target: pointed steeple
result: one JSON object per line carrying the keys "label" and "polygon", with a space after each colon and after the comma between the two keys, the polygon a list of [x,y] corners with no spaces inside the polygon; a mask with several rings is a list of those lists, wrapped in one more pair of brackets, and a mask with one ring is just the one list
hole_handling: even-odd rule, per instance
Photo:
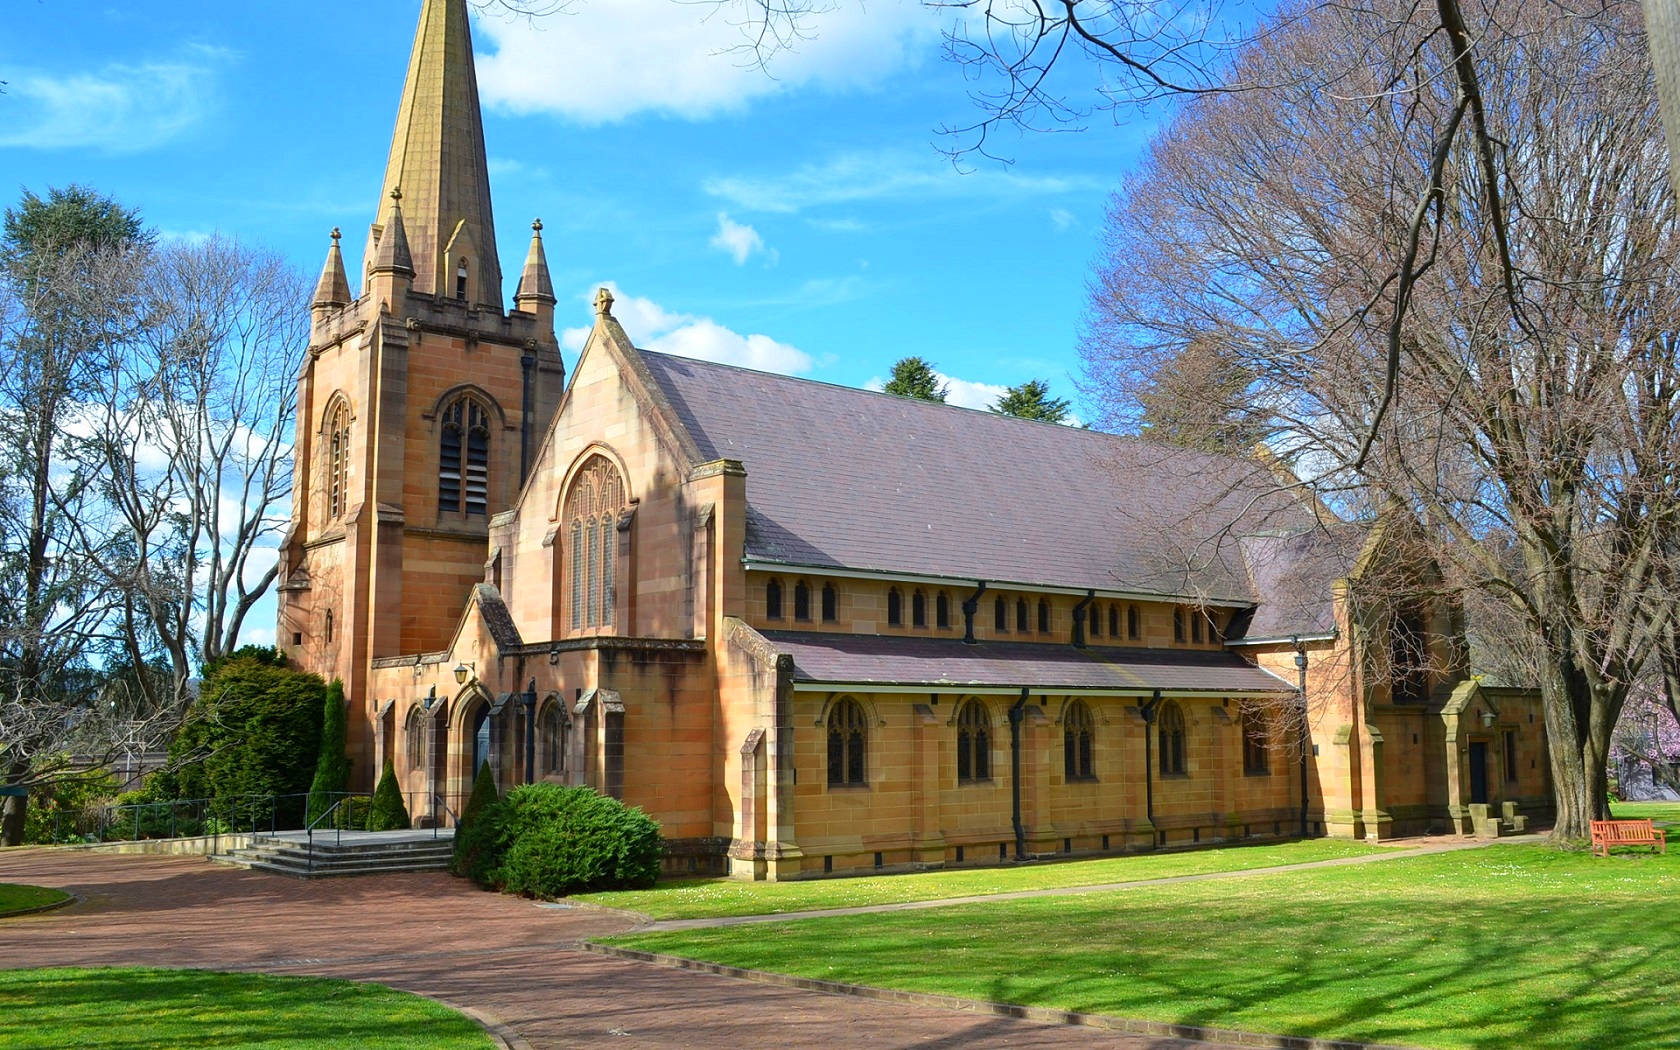
{"label": "pointed steeple", "polygon": [[403,193],[400,188],[393,188],[390,194],[390,203],[376,253],[370,271],[372,275],[393,274],[414,280],[416,272],[401,204]]}
{"label": "pointed steeple", "polygon": [[542,238],[543,224],[539,218],[532,224],[533,236],[515,299],[516,307],[523,312],[536,314],[542,306],[552,307],[556,302]]}
{"label": "pointed steeple", "polygon": [[415,273],[414,292],[455,299],[459,286],[458,275],[465,267],[472,304],[502,309],[501,271],[495,252],[495,237],[484,136],[466,0],[424,0],[396,125],[385,178],[379,225],[389,225],[391,191],[400,187],[405,195],[408,231]]}
{"label": "pointed steeple", "polygon": [[341,230],[334,228],[331,235],[332,243],[313,298],[313,306],[320,308],[348,305],[352,300],[340,246]]}

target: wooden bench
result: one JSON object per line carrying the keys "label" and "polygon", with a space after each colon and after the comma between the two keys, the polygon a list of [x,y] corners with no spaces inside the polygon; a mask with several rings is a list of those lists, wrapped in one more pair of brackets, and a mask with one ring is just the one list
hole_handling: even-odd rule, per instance
{"label": "wooden bench", "polygon": [[1650,846],[1666,854],[1666,838],[1663,832],[1657,830],[1649,819],[1637,820],[1625,820],[1591,821],[1590,826],[1593,854],[1608,857],[1611,846]]}

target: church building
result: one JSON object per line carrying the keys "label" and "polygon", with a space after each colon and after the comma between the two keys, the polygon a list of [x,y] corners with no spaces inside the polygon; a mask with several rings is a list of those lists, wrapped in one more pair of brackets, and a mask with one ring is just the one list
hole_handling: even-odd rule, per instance
{"label": "church building", "polygon": [[297,666],[345,682],[354,786],[366,791],[391,760],[418,824],[452,823],[485,762],[503,789],[535,780],[590,786],[648,811],[665,829],[668,870],[783,879],[1309,835],[1378,839],[1429,831],[1498,835],[1551,812],[1543,727],[1534,693],[1489,687],[1470,674],[1460,615],[1439,600],[1399,605],[1354,600],[1390,551],[1382,529],[1344,523],[1265,461],[1207,455],[1148,442],[638,350],[599,293],[592,332],[569,376],[555,334],[555,300],[539,221],[508,304],[499,260],[466,0],[425,0],[361,271],[351,280],[335,229],[313,305],[312,341],[299,384],[293,520],[281,554],[279,640]]}

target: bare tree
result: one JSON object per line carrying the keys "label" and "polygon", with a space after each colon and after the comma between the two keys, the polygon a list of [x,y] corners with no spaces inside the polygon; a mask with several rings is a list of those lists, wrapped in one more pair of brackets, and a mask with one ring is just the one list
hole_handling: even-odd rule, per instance
{"label": "bare tree", "polygon": [[295,413],[295,378],[308,340],[307,278],[277,255],[216,236],[201,244],[168,246],[155,252],[145,273],[135,338],[111,349],[102,364],[107,379],[98,406],[97,452],[106,483],[104,495],[126,541],[99,561],[101,571],[124,595],[119,631],[125,657],[138,666],[160,652],[170,667],[168,694],[145,697],[157,709],[182,710],[188,698],[187,685],[200,666],[237,648],[246,617],[276,579],[275,541],[286,523],[283,504],[291,490],[291,435]]}
{"label": "bare tree", "polygon": [[[1246,50],[1234,74],[1245,81],[1295,81],[1266,95],[1228,95],[1195,100],[1155,143],[1146,163],[1117,196],[1108,221],[1108,258],[1094,284],[1087,375],[1093,386],[1121,390],[1126,374],[1157,369],[1196,339],[1219,338],[1255,377],[1249,396],[1271,414],[1271,446],[1328,501],[1385,509],[1416,523],[1417,553],[1439,568],[1441,594],[1496,602],[1510,617],[1543,694],[1562,838],[1584,837],[1587,820],[1603,815],[1609,738],[1630,686],[1670,629],[1680,497],[1672,466],[1680,452],[1680,285],[1677,281],[1674,202],[1638,5],[1628,1],[1478,6],[1475,73],[1486,136],[1455,136],[1471,109],[1458,68],[1465,52],[1433,13],[1402,3],[1319,8],[1293,19]],[[1483,142],[1497,142],[1496,163],[1488,165]]]}

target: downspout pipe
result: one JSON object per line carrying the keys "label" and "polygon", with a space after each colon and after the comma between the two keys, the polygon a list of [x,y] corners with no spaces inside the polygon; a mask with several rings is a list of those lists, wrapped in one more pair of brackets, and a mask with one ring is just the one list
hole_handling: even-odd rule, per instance
{"label": "downspout pipe", "polygon": [[521,359],[523,384],[522,396],[520,480],[522,485],[529,475],[529,470],[534,409],[534,386],[533,375],[537,362],[536,356],[528,351]]}
{"label": "downspout pipe", "polygon": [[977,590],[963,602],[962,609],[965,619],[965,636],[963,640],[965,644],[972,645],[978,644],[975,635],[975,620],[978,610],[980,600],[987,591],[988,585],[986,581],[979,581]]}
{"label": "downspout pipe", "polygon": [[1304,645],[1296,635],[1291,640],[1295,648],[1294,662],[1298,672],[1298,689],[1301,713],[1299,760],[1300,784],[1300,838],[1308,838],[1309,776],[1309,713],[1307,698],[1307,679],[1308,659]]}
{"label": "downspout pipe", "polygon": [[525,769],[524,782],[528,785],[534,783],[535,753],[535,713],[537,698],[535,678],[531,678],[522,699],[526,717],[525,750]]}
{"label": "downspout pipe", "polygon": [[1161,691],[1157,689],[1150,700],[1140,708],[1146,726],[1145,731],[1146,758],[1144,766],[1146,795],[1146,818],[1153,830],[1153,804],[1152,773],[1153,763],[1152,746],[1153,730],[1159,705],[1161,701]]}
{"label": "downspout pipe", "polygon": [[1073,647],[1084,649],[1086,645],[1086,617],[1087,611],[1096,597],[1095,589],[1088,591],[1085,597],[1076,604],[1073,610]]}
{"label": "downspout pipe", "polygon": [[1023,686],[1019,699],[1008,711],[1011,737],[1012,789],[1012,814],[1016,848],[1015,860],[1025,861],[1025,829],[1022,821],[1021,782],[1021,730],[1030,689]]}

